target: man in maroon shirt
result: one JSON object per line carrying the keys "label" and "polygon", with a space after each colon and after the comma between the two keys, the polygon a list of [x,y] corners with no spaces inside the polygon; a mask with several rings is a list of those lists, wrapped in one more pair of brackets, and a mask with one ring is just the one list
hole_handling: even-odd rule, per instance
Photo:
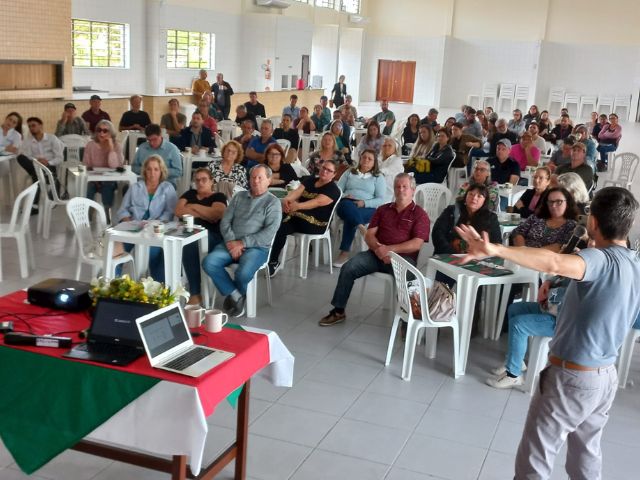
{"label": "man in maroon shirt", "polygon": [[395,202],[383,205],[378,208],[371,219],[365,237],[365,241],[369,247],[368,251],[360,253],[353,257],[342,267],[337,285],[331,303],[334,308],[318,322],[320,326],[330,326],[342,322],[346,319],[345,308],[356,279],[377,272],[392,274],[389,253],[393,251],[401,255],[414,264],[423,243],[429,240],[430,223],[427,213],[413,201],[416,186],[415,179],[407,173],[401,173],[395,177],[394,184]]}
{"label": "man in maroon shirt", "polygon": [[101,110],[101,97],[97,95],[92,95],[89,102],[90,104],[90,109],[86,111],[82,114],[82,118],[89,126],[89,130],[93,133],[98,122],[102,120],[111,120],[109,114]]}

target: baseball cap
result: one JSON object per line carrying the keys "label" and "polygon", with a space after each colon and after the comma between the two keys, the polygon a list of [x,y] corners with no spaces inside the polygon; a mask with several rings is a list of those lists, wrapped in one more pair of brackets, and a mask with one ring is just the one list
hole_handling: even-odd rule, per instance
{"label": "baseball cap", "polygon": [[68,109],[69,108],[73,108],[75,111],[76,107],[73,103],[66,103],[64,106],[64,110]]}
{"label": "baseball cap", "polygon": [[538,125],[538,122],[535,120],[534,120],[530,122],[529,125]]}
{"label": "baseball cap", "polygon": [[498,144],[502,144],[509,149],[511,149],[512,145],[509,139],[505,138],[503,138],[496,143]]}
{"label": "baseball cap", "polygon": [[100,96],[95,94],[90,97],[90,100],[102,100]]}

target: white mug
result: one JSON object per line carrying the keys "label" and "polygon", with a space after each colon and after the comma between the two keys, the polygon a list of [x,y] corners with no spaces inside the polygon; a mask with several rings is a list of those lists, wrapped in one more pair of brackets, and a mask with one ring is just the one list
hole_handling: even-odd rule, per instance
{"label": "white mug", "polygon": [[194,219],[193,215],[189,214],[182,215],[182,219],[184,223],[184,227],[186,232],[192,232],[194,227]]}
{"label": "white mug", "polygon": [[205,313],[204,326],[205,324],[205,330],[212,333],[217,333],[221,331],[223,326],[228,322],[228,315],[219,310],[207,310]]}
{"label": "white mug", "polygon": [[207,154],[207,153],[204,149],[200,149],[198,152],[198,156],[201,158],[205,158]]}
{"label": "white mug", "polygon": [[205,309],[197,305],[186,305],[184,308],[184,312],[187,323],[189,328],[199,328],[201,325],[204,318]]}

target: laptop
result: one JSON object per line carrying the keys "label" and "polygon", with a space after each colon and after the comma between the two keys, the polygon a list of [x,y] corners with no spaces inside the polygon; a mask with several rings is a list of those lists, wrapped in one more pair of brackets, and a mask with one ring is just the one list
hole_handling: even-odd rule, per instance
{"label": "laptop", "polygon": [[76,346],[64,355],[64,357],[122,366],[127,365],[144,355],[144,348],[134,320],[156,310],[156,305],[105,298],[101,298],[97,302],[91,325],[87,335],[87,342]]}
{"label": "laptop", "polygon": [[176,303],[136,319],[136,324],[146,352],[152,367],[169,371],[193,377],[198,377],[231,358],[236,354],[194,344],[180,304]]}

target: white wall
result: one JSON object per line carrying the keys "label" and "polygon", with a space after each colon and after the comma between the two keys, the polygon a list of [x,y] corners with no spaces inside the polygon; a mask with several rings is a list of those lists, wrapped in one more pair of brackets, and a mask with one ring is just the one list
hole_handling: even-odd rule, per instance
{"label": "white wall", "polygon": [[[359,28],[341,28],[340,33],[340,39],[338,65],[338,75],[345,75],[347,88],[347,93],[353,97],[353,103],[358,104],[360,100],[360,86],[363,42],[363,30]],[[327,85],[329,91],[333,86],[334,81],[331,85]]]}
{"label": "white wall", "polygon": [[313,30],[311,55],[310,64],[310,77],[309,81],[311,82],[314,75],[319,75],[323,77],[323,87],[328,95],[333,85],[337,80],[337,75],[339,44],[338,45],[339,33],[339,25],[316,25]]}
{"label": "white wall", "polygon": [[[271,33],[275,37],[274,52],[275,59],[274,72],[274,77],[277,83],[275,85],[278,90],[281,85],[281,75],[287,75],[291,81],[291,75],[295,75],[300,79],[302,71],[302,55],[311,55],[312,51],[312,40],[314,29],[313,24],[305,19],[286,17],[280,17],[275,17],[275,30]],[[295,85],[289,85],[289,88],[295,88]]]}

